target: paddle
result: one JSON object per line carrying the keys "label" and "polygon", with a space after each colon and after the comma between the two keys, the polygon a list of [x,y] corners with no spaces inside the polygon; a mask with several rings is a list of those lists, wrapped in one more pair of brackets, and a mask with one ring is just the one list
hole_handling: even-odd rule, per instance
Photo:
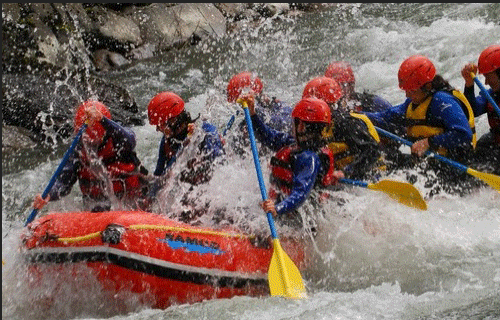
{"label": "paddle", "polygon": [[[270,288],[270,292],[272,296],[283,296],[289,298],[306,298],[306,292],[300,272],[291,259],[282,248],[274,225],[273,217],[271,212],[267,212],[267,217],[270,228],[273,241],[273,253],[268,272],[268,281]],[[246,101],[238,100],[238,103],[242,104],[245,114],[245,119],[247,124],[253,156],[263,202],[267,199],[267,194],[263,179],[255,141],[251,119]]]}
{"label": "paddle", "polygon": [[236,115],[233,114],[229,120],[227,124],[225,129],[224,130],[222,135],[225,136],[228,129],[229,130],[232,126],[234,122],[235,118],[235,115],[236,117],[239,113],[239,110],[237,110]]}
{"label": "paddle", "polygon": [[[52,177],[47,186],[42,194],[42,199],[45,199],[48,195],[56,180],[75,148],[87,126],[87,124],[83,124],[79,130],[72,143],[69,148],[64,155],[62,160]],[[38,209],[33,209],[30,214],[25,223],[25,226],[32,222],[38,213]]]}
{"label": "paddle", "polygon": [[471,72],[471,75],[474,81],[478,86],[480,89],[483,96],[487,98],[487,99],[491,104],[494,108],[498,115],[500,116],[500,109],[494,100],[488,92],[481,82],[473,72]]}
{"label": "paddle", "polygon": [[391,180],[382,180],[376,183],[369,183],[361,181],[353,180],[343,178],[345,179],[339,179],[339,182],[351,184],[362,187],[377,191],[381,191],[385,193],[394,199],[401,203],[410,207],[414,207],[423,210],[427,210],[427,204],[420,193],[418,189],[409,183]]}
{"label": "paddle", "polygon": [[[428,150],[425,154],[436,158],[458,169],[463,172],[465,172],[485,182],[493,188],[500,191],[500,176],[488,173],[480,172],[471,168],[464,166],[464,165],[442,156],[429,151]],[[409,146],[413,145],[412,143],[396,135],[377,127],[376,126],[376,130],[383,135],[391,138]]]}

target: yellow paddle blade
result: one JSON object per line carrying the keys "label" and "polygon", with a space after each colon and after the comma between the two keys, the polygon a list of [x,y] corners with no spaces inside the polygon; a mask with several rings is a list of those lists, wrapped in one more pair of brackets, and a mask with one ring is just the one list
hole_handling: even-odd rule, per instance
{"label": "yellow paddle blade", "polygon": [[489,173],[480,172],[476,170],[469,168],[467,168],[467,173],[473,176],[482,180],[493,188],[498,191],[500,191],[500,176],[499,176]]}
{"label": "yellow paddle blade", "polygon": [[276,238],[272,240],[274,249],[268,272],[268,279],[270,290],[272,296],[283,296],[287,298],[292,298],[296,299],[301,298],[306,298],[307,296],[301,275],[295,264],[282,248],[278,239]]}
{"label": "yellow paddle blade", "polygon": [[389,180],[382,180],[378,182],[373,184],[368,184],[367,188],[374,190],[383,191],[392,198],[405,205],[412,207],[418,208],[422,210],[427,210],[427,204],[420,193],[418,189],[409,183],[399,181]]}

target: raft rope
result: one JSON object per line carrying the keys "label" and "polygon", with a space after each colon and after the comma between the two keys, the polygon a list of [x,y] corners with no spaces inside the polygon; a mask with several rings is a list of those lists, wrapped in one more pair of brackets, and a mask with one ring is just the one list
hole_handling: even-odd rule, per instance
{"label": "raft rope", "polygon": [[[251,239],[255,238],[255,235],[246,235],[233,233],[229,233],[217,231],[204,230],[200,229],[191,229],[180,227],[165,226],[153,225],[132,225],[125,229],[136,230],[159,230],[179,232],[183,232],[199,234],[213,235],[226,237],[231,238]],[[102,231],[98,231],[100,232],[96,232],[81,236],[73,237],[61,238],[57,238],[57,241],[69,243],[84,241],[99,237],[101,236]]]}

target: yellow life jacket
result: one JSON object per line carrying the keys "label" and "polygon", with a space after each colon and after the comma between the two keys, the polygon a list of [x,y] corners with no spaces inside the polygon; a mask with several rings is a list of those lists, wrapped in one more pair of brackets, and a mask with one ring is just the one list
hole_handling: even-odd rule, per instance
{"label": "yellow life jacket", "polygon": [[453,95],[457,98],[458,98],[461,103],[461,106],[468,120],[469,125],[473,134],[472,139],[472,144],[474,150],[476,148],[477,138],[477,136],[475,126],[475,119],[473,111],[471,106],[469,102],[463,93],[457,90],[453,90]]}
{"label": "yellow life jacket", "polygon": [[327,146],[332,152],[334,155],[335,163],[335,167],[339,170],[341,170],[346,166],[351,163],[354,159],[353,155],[352,155],[348,153],[349,147],[345,142],[332,142],[327,145]]}
{"label": "yellow life jacket", "polygon": [[[335,157],[335,167],[340,170],[349,164],[354,160],[354,155],[349,153],[349,146],[344,142],[337,142],[333,141],[328,144],[328,148],[332,151]],[[368,131],[377,143],[380,143],[380,138],[372,122],[366,115],[353,112],[351,112],[350,116],[357,118],[361,120],[366,124]],[[333,127],[327,132],[323,132],[323,137],[329,138],[333,137]]]}
{"label": "yellow life jacket", "polygon": [[[380,138],[376,129],[372,122],[366,115],[354,112],[352,112],[349,114],[353,117],[358,118],[364,121],[368,129],[368,131],[375,140],[380,144]],[[375,164],[375,168],[380,171],[384,171],[388,168],[386,168],[384,155],[382,154],[379,158]]]}
{"label": "yellow life jacket", "polygon": [[380,138],[376,129],[372,122],[366,115],[353,112],[352,112],[349,114],[353,117],[358,118],[364,121],[368,129],[368,131],[377,142],[378,143],[380,143]]}
{"label": "yellow life jacket", "polygon": [[[422,103],[415,107],[413,103],[410,103],[406,111],[406,119],[412,120],[407,129],[407,134],[410,139],[414,141],[424,138],[427,138],[444,133],[444,127],[434,126],[428,123],[427,116],[428,109],[433,96],[431,95]],[[472,109],[468,101],[462,93],[457,90],[453,90],[453,96],[457,98],[460,102],[460,104],[468,120],[469,125],[473,133],[472,145],[474,149],[475,147],[477,139],[475,131],[475,123]],[[442,155],[446,155],[447,151],[445,148],[438,148],[437,153]]]}

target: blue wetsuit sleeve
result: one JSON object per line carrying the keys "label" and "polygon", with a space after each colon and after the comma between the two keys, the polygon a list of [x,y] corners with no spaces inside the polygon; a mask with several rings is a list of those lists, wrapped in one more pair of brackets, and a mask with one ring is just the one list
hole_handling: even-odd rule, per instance
{"label": "blue wetsuit sleeve", "polygon": [[288,133],[275,130],[267,126],[258,115],[252,115],[251,118],[252,122],[252,126],[256,137],[259,141],[270,148],[275,151],[279,150],[281,147],[295,143],[294,137]]}
{"label": "blue wetsuit sleeve", "polygon": [[[469,87],[465,87],[464,90],[464,94],[467,99],[469,102],[473,111],[475,117],[477,117],[487,112],[487,103],[488,103],[487,99],[482,96],[483,95],[475,96],[474,87],[475,86],[471,86]],[[487,91],[489,91],[490,95],[492,94],[492,90],[491,89]]]}
{"label": "blue wetsuit sleeve", "polygon": [[404,103],[394,106],[388,108],[382,111],[378,112],[360,112],[367,116],[372,122],[376,126],[389,131],[392,131],[396,128],[405,126],[404,120],[406,116],[406,110],[411,100],[407,99]]}
{"label": "blue wetsuit sleeve", "polygon": [[[220,156],[224,154],[224,150],[222,141],[219,135],[215,126],[206,122],[202,123],[202,128],[206,134],[205,135],[200,148],[204,155],[214,158]],[[164,151],[166,140],[164,135],[160,141],[157,164],[154,173],[155,176],[160,176],[164,174],[167,168],[171,166],[175,162],[176,156],[174,156],[167,164],[167,159]]]}
{"label": "blue wetsuit sleeve", "polygon": [[297,155],[294,167],[294,171],[293,184],[291,192],[284,200],[275,205],[276,210],[279,215],[282,215],[293,211],[299,208],[309,196],[314,186],[321,167],[321,163],[318,155],[311,151],[307,150]]}
{"label": "blue wetsuit sleeve", "polygon": [[215,126],[207,122],[203,122],[202,127],[206,134],[202,143],[202,152],[209,155],[214,158],[215,158],[224,154],[224,150],[222,141],[220,135],[217,130]]}
{"label": "blue wetsuit sleeve", "polygon": [[156,168],[154,172],[155,177],[156,176],[160,176],[164,174],[166,167],[166,158],[164,150],[165,148],[165,137],[163,134],[159,147],[158,158]]}
{"label": "blue wetsuit sleeve", "polygon": [[280,131],[287,132],[291,132],[293,123],[292,122],[291,112],[294,110],[283,102],[275,99],[273,99],[269,108],[270,117],[269,121],[269,125],[274,129]]}
{"label": "blue wetsuit sleeve", "polygon": [[441,91],[434,94],[429,106],[430,110],[429,119],[432,122],[436,121],[444,126],[446,132],[429,138],[430,147],[435,150],[440,147],[451,149],[470,144],[472,140],[472,131],[458,101],[451,95]]}
{"label": "blue wetsuit sleeve", "polygon": [[113,121],[109,119],[104,117],[101,121],[101,123],[105,129],[107,134],[112,140],[116,149],[117,147],[117,152],[130,151],[134,150],[136,143],[135,134],[130,128],[126,128]]}
{"label": "blue wetsuit sleeve", "polygon": [[385,99],[379,96],[374,96],[373,101],[373,106],[374,110],[382,111],[392,107],[392,104]]}
{"label": "blue wetsuit sleeve", "polygon": [[[159,145],[158,159],[157,161],[156,168],[153,174],[155,177],[159,177],[163,175],[167,169],[166,156],[164,151],[165,147],[165,136],[163,135]],[[162,186],[162,181],[155,179],[151,184],[148,196],[151,198],[154,198]]]}

